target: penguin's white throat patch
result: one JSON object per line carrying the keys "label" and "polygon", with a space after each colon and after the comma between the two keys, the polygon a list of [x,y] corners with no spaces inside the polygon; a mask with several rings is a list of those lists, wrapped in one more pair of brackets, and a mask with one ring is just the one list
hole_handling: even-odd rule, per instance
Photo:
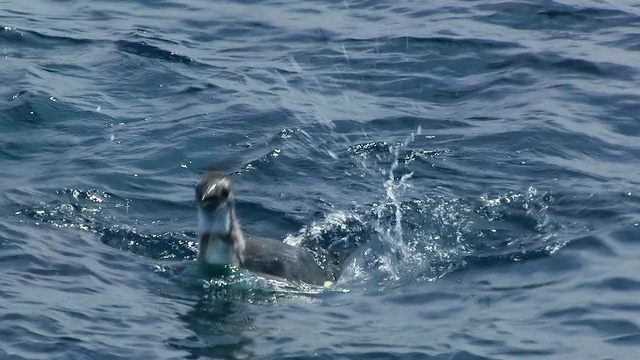
{"label": "penguin's white throat patch", "polygon": [[200,207],[198,210],[198,232],[200,237],[199,250],[199,259],[211,265],[230,265],[234,264],[234,250],[231,243],[224,240],[229,240],[231,229],[231,215],[229,206],[223,205],[212,211],[206,211]]}

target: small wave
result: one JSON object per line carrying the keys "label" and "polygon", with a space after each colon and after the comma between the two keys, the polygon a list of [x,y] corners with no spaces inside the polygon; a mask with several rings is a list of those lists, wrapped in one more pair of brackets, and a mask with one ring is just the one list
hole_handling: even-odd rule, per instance
{"label": "small wave", "polygon": [[23,44],[48,49],[63,46],[71,46],[86,45],[94,43],[96,40],[65,36],[49,35],[38,31],[15,28],[7,26],[0,26],[0,41],[15,44]]}
{"label": "small wave", "polygon": [[193,259],[195,255],[195,248],[191,239],[196,235],[192,232],[169,232],[158,234],[140,234],[136,227],[124,224],[112,224],[122,209],[129,207],[129,200],[122,199],[110,193],[93,189],[89,190],[64,189],[57,192],[62,199],[50,204],[40,204],[34,207],[17,211],[14,215],[26,216],[37,224],[41,223],[60,229],[75,229],[98,234],[99,240],[109,246],[158,260],[175,259]]}
{"label": "small wave", "polygon": [[637,73],[636,69],[623,65],[605,62],[596,62],[583,59],[563,57],[555,53],[521,53],[519,54],[506,56],[502,59],[488,64],[489,68],[494,69],[517,68],[528,68],[542,72],[560,72],[565,73],[570,72],[576,74],[588,75],[623,80]]}
{"label": "small wave", "polygon": [[399,48],[404,49],[409,46],[426,46],[431,48],[435,47],[459,47],[467,49],[472,48],[501,49],[507,49],[520,48],[523,46],[514,42],[476,38],[467,38],[436,36],[429,37],[407,36],[386,36],[388,37],[366,38],[346,38],[344,42],[351,42],[355,43],[364,42],[364,43],[379,42],[385,45],[378,48],[379,51],[386,53],[393,52],[393,50]]}
{"label": "small wave", "polygon": [[165,50],[145,42],[137,42],[126,40],[119,40],[115,42],[115,44],[118,50],[135,55],[148,58],[172,62],[176,62],[189,65],[192,64],[197,64],[193,59],[187,56],[178,54],[172,51]]}
{"label": "small wave", "polygon": [[[475,6],[489,15],[476,16],[476,19],[521,30],[538,30],[542,27],[555,30],[592,31],[614,27],[621,27],[628,26],[637,21],[637,15],[617,9],[588,6],[572,6],[559,3],[545,3],[502,2],[498,3],[483,3]],[[586,21],[594,18],[600,21]],[[513,21],[514,17],[518,17],[519,21]]]}

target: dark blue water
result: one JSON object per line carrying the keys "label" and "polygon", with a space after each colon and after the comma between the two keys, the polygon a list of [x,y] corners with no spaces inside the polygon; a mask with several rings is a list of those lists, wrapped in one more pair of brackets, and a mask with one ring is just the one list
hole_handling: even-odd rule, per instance
{"label": "dark blue water", "polygon": [[[632,359],[640,352],[640,66],[640,6],[634,1],[368,1],[40,0],[0,0],[0,354],[2,359],[503,359]],[[344,254],[342,279],[333,287],[324,290],[248,277],[203,280],[177,275],[173,264],[193,260],[196,254],[193,188],[201,173],[213,167],[228,170],[237,184],[238,211],[246,232],[277,238],[299,246],[318,246]]]}

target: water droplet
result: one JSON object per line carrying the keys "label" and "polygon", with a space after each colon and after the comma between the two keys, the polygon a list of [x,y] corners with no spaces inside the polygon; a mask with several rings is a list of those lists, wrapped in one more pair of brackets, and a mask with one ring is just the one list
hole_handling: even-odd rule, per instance
{"label": "water droplet", "polygon": [[94,202],[101,203],[103,202],[103,200],[97,196],[92,194],[88,196],[88,199]]}

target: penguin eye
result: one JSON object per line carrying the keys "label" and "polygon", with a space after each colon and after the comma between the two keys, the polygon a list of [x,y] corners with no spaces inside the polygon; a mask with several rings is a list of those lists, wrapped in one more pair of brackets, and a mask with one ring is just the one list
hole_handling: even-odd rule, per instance
{"label": "penguin eye", "polygon": [[221,190],[220,194],[222,199],[227,199],[230,193],[229,189],[225,188]]}

